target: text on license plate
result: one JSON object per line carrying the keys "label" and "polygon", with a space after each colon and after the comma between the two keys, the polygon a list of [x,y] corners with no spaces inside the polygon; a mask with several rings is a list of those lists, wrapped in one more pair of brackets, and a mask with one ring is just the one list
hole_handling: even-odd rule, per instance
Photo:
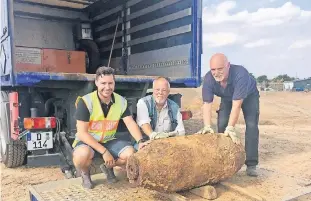
{"label": "text on license plate", "polygon": [[53,148],[53,135],[51,131],[49,132],[31,132],[27,133],[27,150],[34,150],[45,149],[49,149]]}

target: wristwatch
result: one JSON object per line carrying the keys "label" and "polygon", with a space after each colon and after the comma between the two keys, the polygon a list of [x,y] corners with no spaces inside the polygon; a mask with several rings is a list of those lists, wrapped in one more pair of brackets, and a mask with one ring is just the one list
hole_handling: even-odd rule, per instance
{"label": "wristwatch", "polygon": [[146,139],[142,138],[138,141],[137,140],[137,144],[141,143],[146,142]]}

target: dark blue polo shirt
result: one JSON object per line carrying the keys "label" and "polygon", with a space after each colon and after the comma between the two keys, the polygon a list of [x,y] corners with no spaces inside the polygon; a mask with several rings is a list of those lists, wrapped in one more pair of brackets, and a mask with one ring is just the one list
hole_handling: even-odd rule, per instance
{"label": "dark blue polo shirt", "polygon": [[238,100],[244,99],[251,94],[259,94],[257,87],[256,81],[243,66],[230,64],[230,66],[228,79],[226,88],[223,88],[220,83],[215,80],[210,71],[206,74],[204,78],[202,91],[203,101],[209,103],[213,102],[214,95],[218,96],[227,101]]}

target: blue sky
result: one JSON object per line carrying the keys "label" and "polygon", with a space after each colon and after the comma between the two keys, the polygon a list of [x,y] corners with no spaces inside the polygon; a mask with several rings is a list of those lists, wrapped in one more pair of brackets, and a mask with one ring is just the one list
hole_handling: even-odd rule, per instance
{"label": "blue sky", "polygon": [[231,63],[243,65],[252,73],[256,76],[265,75],[272,78],[280,74],[287,74],[294,77],[302,78],[311,77],[311,0],[295,0],[291,1],[281,0],[239,0],[235,1],[213,0],[203,0],[203,42],[202,73],[205,74],[209,69],[209,60],[212,54],[219,52],[225,53]]}

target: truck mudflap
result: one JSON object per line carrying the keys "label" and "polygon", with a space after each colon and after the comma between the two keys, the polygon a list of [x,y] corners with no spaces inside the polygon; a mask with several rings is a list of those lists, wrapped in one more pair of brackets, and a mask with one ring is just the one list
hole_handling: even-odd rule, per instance
{"label": "truck mudflap", "polygon": [[11,117],[10,116],[11,128],[11,137],[13,140],[17,140],[19,136],[19,124],[18,120],[19,116],[19,107],[18,96],[18,92],[13,92],[9,93],[10,113]]}

